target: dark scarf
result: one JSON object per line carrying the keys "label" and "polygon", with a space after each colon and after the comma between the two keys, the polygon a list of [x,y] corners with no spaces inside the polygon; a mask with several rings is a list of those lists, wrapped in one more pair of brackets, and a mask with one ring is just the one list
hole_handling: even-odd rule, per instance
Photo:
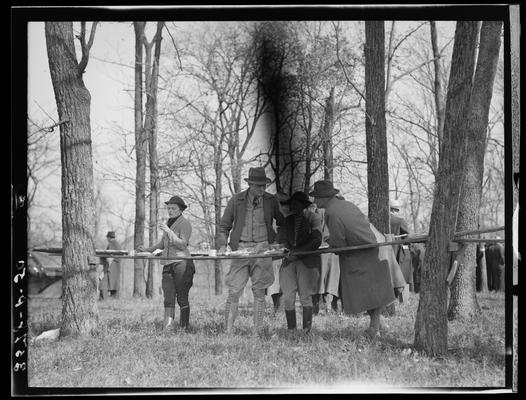
{"label": "dark scarf", "polygon": [[169,218],[167,222],[168,227],[170,227],[182,214],[178,216],[173,218]]}

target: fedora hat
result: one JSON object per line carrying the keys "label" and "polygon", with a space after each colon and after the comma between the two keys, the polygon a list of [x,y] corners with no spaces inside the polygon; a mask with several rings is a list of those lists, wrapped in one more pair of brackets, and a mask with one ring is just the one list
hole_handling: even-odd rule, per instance
{"label": "fedora hat", "polygon": [[401,200],[396,199],[392,199],[389,204],[391,208],[399,210],[401,209],[402,205],[400,201]]}
{"label": "fedora hat", "polygon": [[187,208],[187,206],[180,196],[174,196],[172,197],[171,197],[169,201],[165,202],[165,204],[178,204],[181,209],[181,211]]}
{"label": "fedora hat", "polygon": [[332,182],[328,180],[322,180],[314,183],[314,187],[313,191],[308,194],[312,197],[331,197],[339,193],[339,190],[334,188]]}
{"label": "fedora hat", "polygon": [[113,231],[108,231],[108,232],[106,236],[106,237],[111,238],[115,238],[116,236],[115,232]]}
{"label": "fedora hat", "polygon": [[249,173],[248,178],[245,178],[245,181],[249,183],[258,184],[268,184],[272,181],[270,179],[266,177],[265,170],[263,167],[254,167],[249,169]]}
{"label": "fedora hat", "polygon": [[290,204],[294,201],[297,201],[302,203],[306,206],[310,205],[312,203],[309,198],[309,197],[305,192],[301,191],[296,191],[290,198],[290,199],[283,203],[286,204]]}

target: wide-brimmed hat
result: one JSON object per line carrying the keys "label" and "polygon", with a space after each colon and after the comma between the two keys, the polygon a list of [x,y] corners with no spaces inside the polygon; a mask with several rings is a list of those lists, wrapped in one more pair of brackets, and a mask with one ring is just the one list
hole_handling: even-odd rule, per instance
{"label": "wide-brimmed hat", "polygon": [[327,180],[322,180],[314,183],[314,187],[313,191],[308,194],[312,197],[316,197],[320,198],[325,197],[331,197],[340,192],[339,191],[339,190],[334,188],[332,182]]}
{"label": "wide-brimmed hat", "polygon": [[187,206],[180,196],[174,196],[172,197],[171,197],[169,201],[165,202],[165,204],[178,204],[182,211],[183,210],[187,208]]}
{"label": "wide-brimmed hat", "polygon": [[111,238],[115,238],[116,236],[115,232],[113,231],[108,231],[108,232],[106,236],[106,237]]}
{"label": "wide-brimmed hat", "polygon": [[266,177],[265,170],[263,167],[254,167],[249,169],[249,177],[244,179],[249,183],[256,184],[268,184],[272,181],[270,179]]}
{"label": "wide-brimmed hat", "polygon": [[286,204],[291,204],[293,200],[294,201],[298,201],[304,204],[305,207],[312,204],[310,200],[308,195],[304,192],[300,191],[296,191],[290,198],[290,199],[283,203]]}

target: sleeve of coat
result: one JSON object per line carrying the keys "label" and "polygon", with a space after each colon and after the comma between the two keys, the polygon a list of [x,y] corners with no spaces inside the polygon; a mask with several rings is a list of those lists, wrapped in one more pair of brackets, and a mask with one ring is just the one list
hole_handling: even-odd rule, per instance
{"label": "sleeve of coat", "polygon": [[168,237],[169,241],[179,250],[184,250],[187,248],[192,231],[191,224],[187,221],[183,221],[177,232],[172,231],[165,233]]}
{"label": "sleeve of coat", "polygon": [[222,217],[220,221],[219,228],[219,233],[217,241],[217,246],[221,247],[226,245],[229,234],[232,228],[234,216],[234,196],[228,202]]}

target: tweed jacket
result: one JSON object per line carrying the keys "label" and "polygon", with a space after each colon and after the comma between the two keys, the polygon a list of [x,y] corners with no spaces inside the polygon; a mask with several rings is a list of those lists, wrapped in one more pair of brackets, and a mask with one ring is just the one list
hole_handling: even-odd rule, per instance
{"label": "tweed jacket", "polygon": [[[188,220],[187,220],[181,215],[169,226],[170,232],[168,233],[164,232],[159,242],[155,245],[146,249],[146,251],[153,251],[157,249],[163,249],[162,257],[190,256],[190,253],[188,249],[189,240],[192,232],[192,227]],[[169,260],[161,260],[161,265],[170,264],[174,262]]]}
{"label": "tweed jacket", "polygon": [[[234,195],[228,202],[219,225],[219,234],[216,243],[217,246],[224,246],[228,243],[230,247],[234,251],[238,249],[240,238],[245,221],[247,206],[247,201],[248,189]],[[279,210],[278,203],[272,194],[264,192],[263,196],[263,203],[265,224],[267,229],[268,243],[274,243],[276,234],[273,223],[275,221],[278,226],[283,223],[283,217]]]}

